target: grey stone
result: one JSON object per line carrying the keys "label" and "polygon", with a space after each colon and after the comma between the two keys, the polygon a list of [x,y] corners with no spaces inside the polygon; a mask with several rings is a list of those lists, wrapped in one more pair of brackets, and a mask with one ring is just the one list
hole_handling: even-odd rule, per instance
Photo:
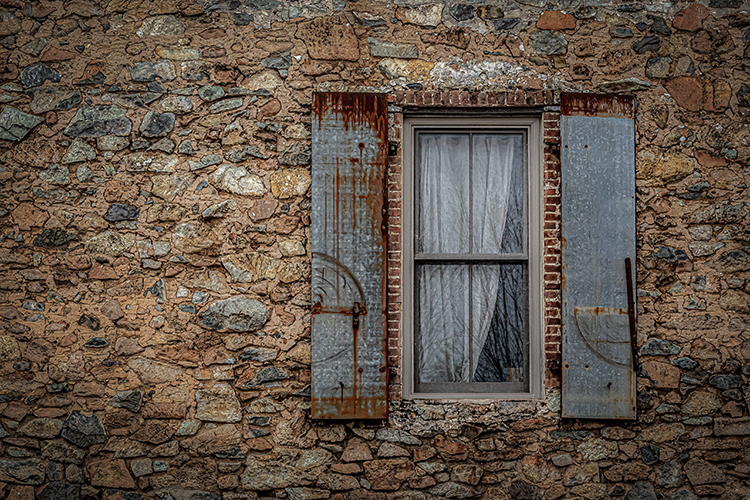
{"label": "grey stone", "polygon": [[150,287],[145,290],[143,294],[145,298],[150,293],[157,298],[157,303],[161,304],[165,302],[166,296],[166,287],[163,279],[159,279]]}
{"label": "grey stone", "polygon": [[36,496],[36,500],[79,500],[81,487],[79,484],[72,484],[57,482],[53,481],[46,485]]}
{"label": "grey stone", "polygon": [[62,185],[66,185],[70,184],[69,168],[57,164],[53,164],[39,173],[39,179],[52,183]]}
{"label": "grey stone", "polygon": [[691,218],[691,222],[713,223],[720,224],[728,224],[742,221],[748,213],[745,210],[745,202],[734,205],[725,201],[697,212]]}
{"label": "grey stone", "polygon": [[224,155],[225,159],[233,163],[237,163],[245,160],[249,157],[264,159],[268,159],[268,155],[262,154],[257,146],[251,145],[249,146],[244,146],[240,152],[236,152],[232,150]]}
{"label": "grey stone", "polygon": [[248,456],[246,463],[247,466],[241,477],[242,486],[246,489],[257,491],[266,491],[274,489],[308,485],[310,482],[300,470],[295,467],[290,466],[283,463],[254,456]]}
{"label": "grey stone", "polygon": [[42,303],[34,301],[26,301],[22,304],[22,308],[31,311],[44,311],[46,307]]}
{"label": "grey stone", "polygon": [[63,157],[60,163],[65,164],[76,163],[93,160],[96,158],[96,150],[87,143],[78,139],[75,139]]}
{"label": "grey stone", "polygon": [[73,233],[68,233],[60,228],[55,228],[53,229],[46,229],[38,236],[33,240],[33,245],[37,247],[48,248],[58,247],[66,245],[70,241],[75,240],[78,236]]}
{"label": "grey stone", "polygon": [[143,108],[145,107],[147,103],[144,95],[138,94],[106,94],[101,97],[103,102],[120,106],[130,109]]}
{"label": "grey stone", "polygon": [[619,448],[616,442],[603,440],[604,439],[594,438],[584,442],[577,447],[577,450],[581,455],[584,460],[594,462],[607,458],[617,458]]}
{"label": "grey stone", "polygon": [[99,137],[107,135],[126,136],[130,133],[132,126],[132,122],[126,115],[126,110],[115,105],[98,105],[93,107],[83,107],[79,109],[64,131],[66,135],[74,137],[82,136],[91,137]]}
{"label": "grey stone", "polygon": [[184,27],[178,18],[172,15],[163,15],[161,16],[155,16],[147,18],[144,20],[141,26],[136,32],[137,36],[142,38],[146,36],[161,36],[176,35],[184,33]]}
{"label": "grey stone", "polygon": [[258,330],[268,321],[268,313],[261,303],[243,296],[237,296],[212,303],[207,310],[199,314],[200,325],[204,328],[211,330],[228,330],[238,332],[248,332]]}
{"label": "grey stone", "polygon": [[683,481],[682,476],[682,467],[678,461],[669,461],[661,465],[657,470],[655,481],[656,485],[667,488],[675,488],[681,485]]}
{"label": "grey stone", "polygon": [[108,222],[114,222],[132,220],[136,220],[139,214],[139,210],[137,207],[125,204],[117,203],[113,203],[108,209],[104,217]]}
{"label": "grey stone", "polygon": [[97,137],[97,148],[103,151],[119,151],[125,148],[129,145],[129,139],[126,137],[120,137],[109,135],[104,135],[106,136]]}
{"label": "grey stone", "polygon": [[566,53],[567,47],[567,41],[564,35],[561,33],[553,31],[542,31],[532,35],[532,46],[535,52],[539,54],[550,55],[561,55]]}
{"label": "grey stone", "polygon": [[660,46],[661,41],[660,37],[656,36],[649,36],[644,38],[633,43],[632,47],[635,52],[639,54],[643,54],[646,52],[657,52]]}
{"label": "grey stone", "polygon": [[680,490],[673,493],[670,500],[699,500],[699,498],[693,493],[686,490]]}
{"label": "grey stone", "polygon": [[191,141],[189,139],[187,140],[182,141],[178,147],[178,151],[180,154],[193,155],[195,152],[192,145]]}
{"label": "grey stone", "polygon": [[90,348],[101,348],[108,347],[109,343],[105,338],[99,337],[94,336],[85,343],[83,347]]}
{"label": "grey stone", "polygon": [[167,153],[171,153],[174,149],[175,145],[172,141],[166,138],[162,138],[155,143],[146,150],[149,151],[159,151]]}
{"label": "grey stone", "polygon": [[192,110],[193,106],[190,97],[186,96],[171,95],[164,98],[160,103],[161,111],[183,114]]}
{"label": "grey stone", "polygon": [[22,112],[10,106],[6,106],[0,113],[0,140],[17,141],[21,141],[31,130],[42,122],[42,118]]}
{"label": "grey stone", "polygon": [[680,350],[679,346],[667,340],[654,338],[648,340],[640,349],[640,355],[645,356],[666,356],[678,354]]}
{"label": "grey stone", "polygon": [[87,417],[75,410],[70,413],[61,432],[61,436],[66,440],[73,444],[82,448],[87,448],[92,445],[106,442],[107,435],[105,430],[95,413],[92,417]]}
{"label": "grey stone", "polygon": [[220,101],[213,104],[209,107],[209,112],[213,114],[236,109],[242,106],[243,102],[243,98],[234,98]]}
{"label": "grey stone", "polygon": [[[181,75],[184,80],[202,80],[207,78],[205,71],[206,67],[202,60],[189,60],[181,63]],[[195,57],[190,59],[198,59],[198,51],[195,50]]]}
{"label": "grey stone", "polygon": [[724,243],[714,242],[692,242],[688,245],[690,250],[694,257],[700,257],[713,255],[715,253],[720,249],[724,247]]}
{"label": "grey stone", "polygon": [[279,367],[272,366],[261,369],[256,375],[255,378],[249,381],[244,384],[245,387],[256,387],[265,383],[289,379],[290,377],[289,373],[284,369]]}
{"label": "grey stone", "polygon": [[261,178],[255,174],[249,173],[245,168],[228,164],[222,164],[209,178],[210,182],[217,188],[232,193],[241,195],[258,196],[262,195],[267,191]]}
{"label": "grey stone", "polygon": [[173,63],[168,60],[164,59],[156,62],[155,65],[155,70],[158,77],[163,81],[171,81],[176,78],[175,67]]}
{"label": "grey stone", "polygon": [[136,478],[152,474],[154,472],[151,458],[142,458],[131,461],[131,469],[133,474]]}
{"label": "grey stone", "polygon": [[133,66],[129,66],[129,70],[132,80],[139,82],[150,82],[155,80],[157,75],[154,64],[148,61],[144,61],[140,62],[135,62]]}
{"label": "grey stone", "polygon": [[109,406],[120,408],[124,408],[135,413],[140,410],[142,402],[142,393],[139,389],[119,392],[109,401]]}
{"label": "grey stone", "polygon": [[0,460],[0,481],[8,483],[27,485],[42,485],[45,481],[45,462],[33,458],[18,460]]}
{"label": "grey stone", "polygon": [[308,165],[311,160],[311,152],[309,147],[302,143],[293,143],[288,145],[279,157],[279,164],[290,166],[301,166]]}
{"label": "grey stone", "polygon": [[156,137],[161,137],[166,135],[173,130],[175,121],[175,116],[172,112],[160,113],[149,111],[144,117],[139,129],[142,135],[149,138]]}
{"label": "grey stone", "polygon": [[740,8],[743,4],[743,0],[709,0],[709,7],[714,8]]}
{"label": "grey stone", "polygon": [[394,443],[401,443],[401,444],[418,446],[422,444],[420,439],[402,430],[393,428],[382,428],[377,431],[376,435],[376,439]]}
{"label": "grey stone", "polygon": [[54,110],[62,110],[69,109],[77,105],[81,102],[81,95],[78,91],[61,87],[51,87],[43,86],[28,90],[26,93],[33,98],[30,107],[33,114],[42,114]]}
{"label": "grey stone", "polygon": [[242,352],[241,357],[242,361],[252,361],[261,362],[270,361],[276,358],[276,350],[274,349],[251,347],[253,348],[247,348]]}
{"label": "grey stone", "polygon": [[237,202],[234,200],[226,200],[218,204],[214,204],[205,209],[201,214],[201,218],[208,219],[221,218],[225,216],[225,214],[234,210],[237,208]]}
{"label": "grey stone", "polygon": [[663,260],[671,262],[681,261],[685,261],[688,259],[686,253],[681,250],[663,246],[657,245],[655,251],[651,255],[652,258],[659,260]]}
{"label": "grey stone", "polygon": [[196,419],[189,419],[183,421],[178,428],[176,432],[176,436],[190,436],[195,435],[198,431],[201,425],[201,421]]}
{"label": "grey stone", "polygon": [[262,60],[261,63],[264,66],[273,69],[287,69],[292,66],[292,60],[291,55],[289,51],[278,54],[270,56]]}
{"label": "grey stone", "polygon": [[505,31],[510,30],[520,23],[521,19],[519,18],[504,18],[498,19],[493,21],[493,24],[496,30],[501,31]]}
{"label": "grey stone", "polygon": [[222,98],[225,94],[224,88],[209,84],[203,86],[198,89],[198,94],[200,98],[206,101],[213,101]]}
{"label": "grey stone", "polygon": [[664,19],[660,17],[654,17],[653,22],[650,28],[653,32],[665,35],[670,35],[672,32],[671,28],[669,27]]}
{"label": "grey stone", "polygon": [[637,482],[624,497],[624,500],[657,500],[656,494],[654,488],[652,484],[647,482]]}
{"label": "grey stone", "polygon": [[721,390],[731,389],[741,387],[743,384],[743,380],[741,376],[737,375],[716,375],[709,378],[709,384]]}
{"label": "grey stone", "polygon": [[671,57],[653,57],[648,60],[646,66],[646,76],[653,79],[666,78],[669,76],[669,66],[672,61]]}
{"label": "grey stone", "polygon": [[197,405],[195,418],[204,421],[227,423],[238,422],[242,419],[242,408],[238,400],[235,392],[229,384],[221,382],[215,384],[210,390],[200,390],[196,391],[196,399]]}
{"label": "grey stone", "polygon": [[641,457],[643,461],[646,465],[653,465],[659,462],[659,447],[655,445],[647,445],[641,447],[640,450]]}
{"label": "grey stone", "polygon": [[52,70],[42,62],[38,62],[28,66],[21,72],[21,81],[24,88],[29,88],[41,86],[47,81],[54,83],[59,83],[61,79],[61,74]]}
{"label": "grey stone", "polygon": [[476,12],[476,8],[474,5],[466,4],[455,4],[450,6],[448,10],[450,14],[455,20],[460,22],[469,20],[475,17]]}
{"label": "grey stone", "polygon": [[131,234],[125,234],[112,231],[105,231],[86,241],[85,246],[90,252],[103,254],[113,256],[118,256],[131,248],[135,242],[135,237]]}
{"label": "grey stone", "polygon": [[368,37],[367,41],[370,48],[371,57],[383,57],[405,59],[413,59],[418,58],[418,49],[416,45],[412,44],[395,44]]}
{"label": "grey stone", "polygon": [[204,303],[206,300],[208,295],[205,292],[197,291],[193,293],[192,298],[191,300],[193,304],[198,305]]}
{"label": "grey stone", "polygon": [[170,175],[161,175],[152,177],[152,187],[151,194],[171,203],[178,196],[183,194],[187,188],[194,180],[193,174],[172,174]]}
{"label": "grey stone", "polygon": [[564,467],[572,464],[573,462],[571,455],[568,453],[563,453],[565,454],[556,455],[551,458],[554,465],[558,467]]}
{"label": "grey stone", "polygon": [[633,37],[633,33],[631,29],[626,27],[618,26],[612,26],[610,29],[610,35],[615,38],[629,38]]}
{"label": "grey stone", "polygon": [[47,39],[43,38],[37,38],[32,41],[24,45],[19,49],[24,53],[30,55],[34,57],[38,57],[47,45]]}

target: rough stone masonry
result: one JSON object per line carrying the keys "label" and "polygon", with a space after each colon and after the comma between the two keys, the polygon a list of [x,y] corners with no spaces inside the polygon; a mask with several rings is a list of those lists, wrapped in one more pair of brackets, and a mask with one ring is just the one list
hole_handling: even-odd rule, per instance
{"label": "rough stone masonry", "polygon": [[[744,0],[499,0],[452,2],[425,0],[92,0],[48,1],[0,0],[0,498],[17,500],[133,499],[435,499],[452,498],[551,500],[567,498],[644,500],[741,499],[750,496],[750,231],[748,227],[750,168],[750,6]],[[399,303],[389,304],[391,418],[381,425],[310,420],[310,101],[314,90],[382,92],[390,95],[390,192],[399,190],[401,106],[545,107],[545,194],[551,215],[545,223],[547,395],[544,401],[479,404],[400,400]],[[560,419],[559,324],[559,163],[559,94],[564,90],[635,94],[637,161],[638,420],[626,422]],[[392,224],[388,256],[399,255],[398,224]],[[398,283],[399,265],[390,266],[392,283]],[[390,198],[391,218],[399,200]]]}

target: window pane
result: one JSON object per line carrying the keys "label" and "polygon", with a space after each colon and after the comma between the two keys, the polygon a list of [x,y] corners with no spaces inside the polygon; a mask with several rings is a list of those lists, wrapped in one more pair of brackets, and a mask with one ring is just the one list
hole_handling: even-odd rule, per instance
{"label": "window pane", "polygon": [[469,253],[469,134],[419,134],[419,152],[417,160],[417,228],[416,251],[426,253]]}
{"label": "window pane", "polygon": [[523,134],[475,134],[473,138],[472,189],[471,201],[472,211],[473,253],[525,253],[524,217],[525,197],[525,178],[523,138]]}
{"label": "window pane", "polygon": [[470,371],[469,346],[469,265],[419,265],[416,270],[418,315],[416,326],[416,366],[418,383],[429,383],[469,381]]}
{"label": "window pane", "polygon": [[527,369],[528,361],[528,311],[527,266],[523,264],[507,264],[505,265],[474,265],[472,271],[472,315],[478,325],[475,329],[474,371],[473,380],[477,382],[524,382],[524,387],[528,387]]}

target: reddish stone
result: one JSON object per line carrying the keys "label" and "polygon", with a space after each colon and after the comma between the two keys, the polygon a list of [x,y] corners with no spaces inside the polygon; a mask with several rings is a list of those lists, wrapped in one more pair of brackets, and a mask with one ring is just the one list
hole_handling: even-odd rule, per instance
{"label": "reddish stone", "polygon": [[678,388],[681,375],[680,369],[671,364],[652,361],[643,362],[643,367],[652,381],[652,386],[660,388]]}
{"label": "reddish stone", "polygon": [[360,473],[362,469],[359,464],[353,463],[348,464],[335,464],[331,465],[331,471],[342,474],[355,474]]}
{"label": "reddish stone", "polygon": [[259,437],[257,438],[253,438],[246,441],[248,448],[255,451],[266,451],[274,448],[273,444],[265,437]]}
{"label": "reddish stone", "polygon": [[121,459],[106,459],[90,463],[87,467],[88,476],[92,486],[97,487],[131,489],[135,489],[136,485],[127,468],[125,461]]}
{"label": "reddish stone", "polygon": [[223,47],[213,46],[204,48],[201,52],[201,56],[204,58],[220,58],[226,56],[227,52]]}
{"label": "reddish stone", "polygon": [[[268,116],[274,116],[280,112],[281,108],[281,102],[277,99],[272,99],[262,106],[259,110],[257,115],[258,119]],[[255,203],[255,207],[264,204],[268,205],[272,205],[271,213],[266,217],[262,218],[266,218],[272,214],[276,206],[276,202],[269,200],[261,200]],[[254,220],[261,220],[257,217],[253,217]]]}
{"label": "reddish stone", "polygon": [[708,8],[698,3],[694,3],[675,14],[673,22],[673,27],[679,30],[694,32],[702,29],[702,22],[709,14]]}
{"label": "reddish stone", "polygon": [[704,89],[700,79],[696,77],[688,76],[681,76],[670,80],[666,84],[667,90],[679,105],[684,108],[691,111],[698,111],[704,108],[705,104]]}
{"label": "reddish stone", "polygon": [[204,39],[213,39],[225,37],[227,33],[225,29],[219,28],[212,28],[203,31],[198,35]]}
{"label": "reddish stone", "polygon": [[16,421],[20,421],[29,413],[30,409],[27,405],[17,401],[12,401],[8,405],[2,413],[2,416]]}
{"label": "reddish stone", "polygon": [[430,476],[422,476],[417,478],[413,478],[409,480],[409,486],[414,489],[424,489],[433,486],[437,483],[434,478]]}
{"label": "reddish stone", "polygon": [[388,460],[376,460],[364,463],[365,476],[370,483],[373,490],[380,491],[394,491],[399,489],[404,482],[414,474],[414,464],[410,460],[404,459],[392,459]]}
{"label": "reddish stone", "polygon": [[160,444],[170,440],[176,431],[175,426],[168,422],[157,421],[148,421],[145,426],[138,430],[131,438],[136,441],[147,442],[154,444]]}
{"label": "reddish stone", "polygon": [[343,452],[342,456],[342,460],[346,462],[365,461],[372,460],[372,455],[369,446],[362,440],[358,438],[352,438]]}
{"label": "reddish stone", "polygon": [[142,408],[141,413],[143,417],[148,419],[152,418],[157,419],[182,419],[186,416],[187,409],[184,404],[160,403],[148,403]]}
{"label": "reddish stone", "polygon": [[74,59],[77,55],[76,53],[64,50],[55,47],[51,47],[42,55],[41,60],[42,62],[46,62],[65,61]]}
{"label": "reddish stone", "polygon": [[111,266],[107,265],[98,264],[98,265],[93,266],[91,270],[89,271],[88,278],[92,280],[112,280],[120,278],[118,274]]}
{"label": "reddish stone", "polygon": [[70,346],[75,344],[78,340],[78,336],[72,333],[65,336],[58,342],[58,346],[61,347],[70,347]]}
{"label": "reddish stone", "polygon": [[704,460],[693,458],[684,465],[684,472],[690,482],[694,486],[708,484],[713,484],[726,482],[727,479],[723,471],[716,466]]}
{"label": "reddish stone", "polygon": [[435,456],[436,452],[435,448],[425,445],[418,448],[414,449],[413,453],[414,455],[414,461],[417,462],[427,460]]}
{"label": "reddish stone", "polygon": [[334,16],[322,17],[300,23],[296,33],[296,38],[304,41],[307,47],[308,53],[312,59],[335,60],[339,59],[353,61],[357,61],[359,57],[359,43],[352,26],[343,14]]}
{"label": "reddish stone", "polygon": [[435,439],[434,443],[437,450],[444,459],[451,461],[457,461],[464,460],[468,457],[468,452],[465,445],[447,439],[442,435],[438,435]]}
{"label": "reddish stone", "polygon": [[14,500],[34,500],[35,496],[34,491],[34,487],[26,485],[27,486],[14,485],[10,490],[10,492],[7,498]]}
{"label": "reddish stone", "polygon": [[80,255],[70,255],[66,256],[66,263],[69,268],[75,270],[83,270],[88,269],[92,264],[91,259],[88,255],[82,254]]}
{"label": "reddish stone", "polygon": [[536,24],[539,29],[548,30],[557,30],[574,29],[576,26],[576,18],[571,14],[566,14],[559,11],[543,11],[542,14]]}

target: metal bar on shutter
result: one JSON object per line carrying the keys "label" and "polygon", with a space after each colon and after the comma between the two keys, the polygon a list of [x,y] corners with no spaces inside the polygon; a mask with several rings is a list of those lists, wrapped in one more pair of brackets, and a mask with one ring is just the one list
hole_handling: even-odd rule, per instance
{"label": "metal bar on shutter", "polygon": [[386,238],[384,216],[385,177],[387,157],[387,97],[381,94],[359,93],[313,93],[312,150],[312,333],[311,363],[312,377],[312,417],[319,419],[387,419],[386,302]]}
{"label": "metal bar on shutter", "polygon": [[562,177],[562,297],[563,367],[562,416],[576,418],[632,419],[636,417],[636,382],[630,332],[630,317],[634,304],[629,309],[626,258],[635,262],[635,167],[634,100],[632,96],[576,93],[563,93],[561,99]]}

